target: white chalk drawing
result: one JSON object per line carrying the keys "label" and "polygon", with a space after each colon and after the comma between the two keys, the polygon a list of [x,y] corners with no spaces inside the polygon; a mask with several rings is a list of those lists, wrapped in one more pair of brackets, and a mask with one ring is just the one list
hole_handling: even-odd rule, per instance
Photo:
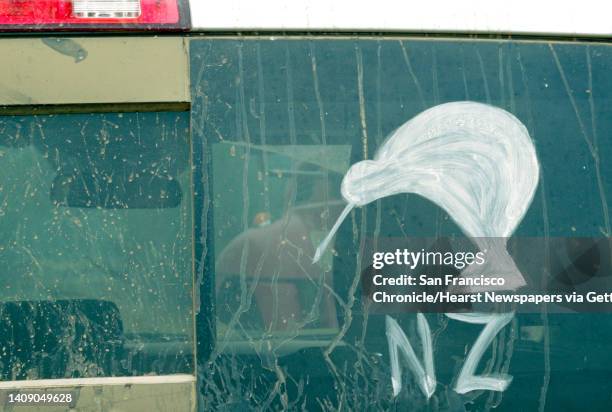
{"label": "white chalk drawing", "polygon": [[367,204],[381,198],[402,193],[415,193],[433,202],[446,211],[468,237],[473,239],[479,249],[488,253],[487,263],[481,266],[473,265],[466,268],[461,275],[466,277],[482,273],[494,273],[506,278],[505,289],[516,289],[524,285],[525,281],[506,250],[506,242],[520,222],[532,201],[539,178],[539,167],[534,145],[524,125],[509,112],[492,106],[474,102],[465,101],[442,104],[426,110],[399,127],[379,148],[373,160],[367,160],[354,164],[344,177],[341,188],[342,196],[348,204],[326,237],[315,251],[314,262],[318,261],[343,221],[353,208]]}
{"label": "white chalk drawing", "polygon": [[[348,204],[316,251],[313,261],[318,261],[343,221],[354,208],[363,206],[381,198],[402,193],[413,193],[424,197],[445,210],[461,229],[487,256],[485,265],[467,267],[460,275],[466,277],[487,273],[503,276],[506,282],[504,289],[514,290],[525,285],[525,280],[507,251],[506,244],[531,204],[539,179],[539,166],[534,145],[525,127],[516,117],[502,109],[480,103],[465,101],[442,104],[426,110],[399,127],[379,148],[373,160],[365,160],[353,165],[344,177],[341,187],[342,196]],[[390,355],[393,395],[397,396],[402,388],[400,354],[402,355],[427,399],[435,393],[436,381],[430,328],[424,316],[420,312],[417,316],[417,330],[422,343],[423,364],[419,361],[409,340],[397,322],[391,316],[386,316],[386,332]],[[458,321],[486,325],[471,349],[457,378],[454,390],[461,394],[476,390],[504,391],[512,380],[511,376],[503,374],[474,375],[478,364],[494,337],[512,318],[515,314],[447,313],[447,317]]]}
{"label": "white chalk drawing", "polygon": [[417,329],[423,350],[423,358],[424,368],[420,363],[407,337],[397,322],[391,316],[386,316],[386,334],[389,348],[390,358],[392,387],[394,397],[398,395],[402,388],[402,378],[400,361],[399,356],[400,352],[404,357],[409,367],[414,374],[417,383],[427,398],[431,397],[435,391],[436,387],[436,380],[433,356],[433,348],[430,327],[424,315],[418,312],[417,317]]}
{"label": "white chalk drawing", "polygon": [[480,360],[498,332],[513,318],[514,313],[510,313],[496,314],[468,313],[447,313],[446,316],[452,319],[464,322],[476,324],[486,324],[470,351],[458,376],[454,389],[457,393],[464,394],[471,391],[480,390],[503,391],[507,388],[513,378],[505,374],[493,374],[478,376],[474,375],[477,366]]}
{"label": "white chalk drawing", "polygon": [[[408,338],[399,325],[392,317],[386,315],[386,332],[390,355],[391,375],[393,394],[395,398],[402,390],[402,371],[400,362],[399,353],[403,354],[408,367],[412,372],[419,387],[428,399],[435,393],[436,383],[432,341],[430,329],[427,321],[423,314],[417,313],[417,329],[421,342],[424,367],[419,362],[417,357]],[[486,325],[469,352],[456,380],[454,391],[461,394],[477,390],[505,391],[512,380],[511,376],[504,374],[475,375],[476,368],[485,352],[497,333],[513,318],[514,312],[499,314],[467,313],[447,313],[446,316],[452,319],[468,323]]]}

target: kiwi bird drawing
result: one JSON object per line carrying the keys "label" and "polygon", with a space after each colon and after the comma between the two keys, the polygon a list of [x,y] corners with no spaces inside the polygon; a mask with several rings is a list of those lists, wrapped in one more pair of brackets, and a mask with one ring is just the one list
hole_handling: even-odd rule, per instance
{"label": "kiwi bird drawing", "polygon": [[391,134],[376,152],[373,160],[364,160],[353,165],[344,176],[341,186],[341,193],[347,205],[326,237],[317,248],[313,261],[318,261],[341,224],[353,208],[362,206],[381,198],[402,193],[414,193],[426,198],[445,210],[461,229],[487,256],[485,264],[479,267],[469,266],[460,274],[463,278],[482,273],[503,276],[506,282],[504,289],[513,290],[525,285],[525,280],[506,251],[506,242],[521,221],[532,201],[539,179],[539,166],[534,145],[525,126],[512,114],[502,109],[477,102],[463,101],[442,104],[424,111],[405,123]]}

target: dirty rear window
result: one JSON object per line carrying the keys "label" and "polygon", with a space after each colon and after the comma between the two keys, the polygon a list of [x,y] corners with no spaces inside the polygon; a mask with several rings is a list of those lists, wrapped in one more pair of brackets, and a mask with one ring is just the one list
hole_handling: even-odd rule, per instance
{"label": "dirty rear window", "polygon": [[7,116],[0,117],[0,262],[3,281],[0,288],[0,376],[5,380],[157,374],[193,371],[193,216],[188,113],[125,113]]}
{"label": "dirty rear window", "polygon": [[[423,145],[406,150],[391,139],[405,123],[431,108],[476,108],[481,115],[468,119],[468,125],[488,121],[488,110],[502,123],[490,123],[493,138],[517,124],[528,161],[507,170],[528,178],[523,212],[476,228],[493,228],[490,236],[541,237],[539,258],[558,259],[552,237],[608,237],[612,145],[604,135],[612,125],[610,111],[612,49],[608,45],[535,42],[386,38],[316,39],[192,39],[193,142],[201,153],[203,175],[201,220],[206,239],[197,257],[203,263],[201,275],[212,291],[214,308],[203,300],[198,323],[206,331],[214,315],[216,329],[200,343],[211,352],[200,351],[200,390],[205,406],[233,410],[573,410],[610,408],[609,392],[611,317],[601,313],[507,313],[494,320],[495,331],[476,363],[470,353],[488,320],[433,313],[376,313],[362,290],[363,258],[372,245],[394,239],[466,237],[466,224],[441,206],[445,191],[465,189],[465,199],[499,193],[515,184],[497,184],[490,173],[481,185],[460,185],[472,175],[462,165],[489,156],[463,157],[440,147],[424,158]],[[548,289],[587,290],[594,284],[609,285],[609,274],[587,268],[580,276],[558,277],[556,272],[531,274]],[[443,168],[449,160],[457,161],[456,171],[421,187],[410,177],[429,168]],[[395,179],[379,179],[371,160],[381,156],[392,164],[415,168]],[[461,371],[471,363],[474,375],[491,375],[490,387],[462,386]],[[441,119],[426,132],[465,127],[467,122]],[[320,255],[316,250],[340,216],[342,223]],[[356,176],[373,177],[361,186],[342,185]],[[427,350],[432,350],[433,365],[425,364]],[[503,155],[491,165],[506,167]],[[431,333],[429,342],[423,340],[427,324]],[[410,357],[407,342],[413,347],[417,358]],[[355,203],[343,214],[349,200]],[[601,260],[610,254],[601,249]]]}

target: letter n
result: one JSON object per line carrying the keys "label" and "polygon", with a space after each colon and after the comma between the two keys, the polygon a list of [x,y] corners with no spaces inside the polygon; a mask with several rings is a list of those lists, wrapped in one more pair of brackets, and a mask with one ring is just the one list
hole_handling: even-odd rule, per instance
{"label": "letter n", "polygon": [[421,340],[423,350],[424,366],[420,363],[407,337],[397,322],[390,316],[386,315],[386,334],[389,347],[391,370],[391,377],[394,397],[398,395],[402,388],[402,374],[399,357],[400,351],[403,356],[409,368],[414,374],[417,383],[427,398],[431,397],[435,391],[436,385],[436,380],[433,359],[433,353],[431,333],[427,320],[423,314],[417,313],[417,328],[419,336]]}

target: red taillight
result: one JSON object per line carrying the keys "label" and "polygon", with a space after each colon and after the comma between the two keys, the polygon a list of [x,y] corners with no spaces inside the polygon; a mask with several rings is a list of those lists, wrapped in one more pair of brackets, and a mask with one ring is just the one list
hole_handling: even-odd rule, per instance
{"label": "red taillight", "polygon": [[186,28],[181,23],[181,11],[179,5],[179,0],[0,0],[0,31],[7,29],[36,29],[52,27],[68,28],[92,28],[117,27],[169,26]]}

